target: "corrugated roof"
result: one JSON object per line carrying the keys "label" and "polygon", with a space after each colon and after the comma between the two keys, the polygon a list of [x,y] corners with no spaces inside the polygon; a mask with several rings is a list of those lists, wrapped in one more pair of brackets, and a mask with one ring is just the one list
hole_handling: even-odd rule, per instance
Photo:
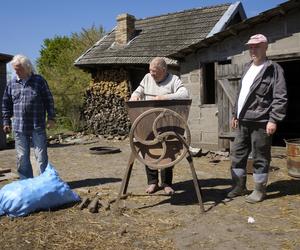
{"label": "corrugated roof", "polygon": [[[110,32],[80,57],[76,60],[75,65],[81,67],[89,65],[108,64],[148,64],[152,58],[157,56],[166,57],[192,45],[197,43],[206,38],[230,6],[230,4],[223,4],[221,5],[187,10],[180,12],[166,14],[158,16],[141,19],[135,21],[135,25],[138,35],[125,46],[120,47],[115,44],[115,29]],[[170,60],[169,63],[176,64],[176,60]]]}

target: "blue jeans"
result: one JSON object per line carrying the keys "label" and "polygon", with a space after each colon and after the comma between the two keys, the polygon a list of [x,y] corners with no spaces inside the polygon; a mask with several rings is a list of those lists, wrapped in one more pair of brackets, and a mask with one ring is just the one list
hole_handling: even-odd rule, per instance
{"label": "blue jeans", "polygon": [[15,138],[15,145],[17,157],[17,169],[20,179],[33,178],[33,171],[32,166],[30,160],[30,150],[31,142],[34,149],[35,159],[36,157],[37,164],[40,170],[40,173],[43,173],[46,168],[48,163],[47,146],[47,138],[45,129],[37,129],[33,130],[31,134],[28,134],[20,132],[14,132]]}

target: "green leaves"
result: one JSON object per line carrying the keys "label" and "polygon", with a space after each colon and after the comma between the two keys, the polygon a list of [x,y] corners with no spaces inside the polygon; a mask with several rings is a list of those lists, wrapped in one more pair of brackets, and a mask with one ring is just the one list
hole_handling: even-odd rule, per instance
{"label": "green leaves", "polygon": [[84,94],[87,87],[91,80],[90,74],[82,71],[74,66],[74,61],[99,40],[103,37],[105,33],[102,27],[97,28],[93,25],[91,28],[85,29],[78,33],[72,33],[71,36],[57,36],[45,39],[40,52],[40,56],[37,61],[37,68],[39,73],[44,76],[48,83],[54,97],[56,110],[58,117],[61,117],[60,121],[63,121],[64,125],[74,130],[80,129],[80,112],[83,102]]}

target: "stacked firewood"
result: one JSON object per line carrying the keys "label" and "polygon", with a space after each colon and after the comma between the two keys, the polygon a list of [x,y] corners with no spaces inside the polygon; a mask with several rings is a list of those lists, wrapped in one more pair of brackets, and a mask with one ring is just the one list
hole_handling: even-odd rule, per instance
{"label": "stacked firewood", "polygon": [[130,97],[128,74],[124,69],[109,69],[104,71],[99,71],[94,79],[91,83],[86,92],[84,109],[84,113],[83,113],[87,128],[91,132],[95,134],[110,138],[125,138],[128,134],[131,126],[125,106],[125,101]]}

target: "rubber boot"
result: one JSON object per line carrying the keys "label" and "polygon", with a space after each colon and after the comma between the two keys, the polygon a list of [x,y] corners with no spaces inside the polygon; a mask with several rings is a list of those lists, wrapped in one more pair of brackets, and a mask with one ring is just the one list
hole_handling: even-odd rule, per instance
{"label": "rubber boot", "polygon": [[246,202],[251,203],[255,203],[260,202],[265,199],[266,193],[266,183],[255,183],[255,187],[253,191],[250,195],[246,197]]}
{"label": "rubber boot", "polygon": [[228,198],[234,198],[234,197],[246,195],[248,192],[247,188],[246,187],[246,178],[247,178],[245,174],[241,176],[236,175],[233,170],[232,172],[231,170],[233,183],[233,187],[232,189],[227,195]]}

